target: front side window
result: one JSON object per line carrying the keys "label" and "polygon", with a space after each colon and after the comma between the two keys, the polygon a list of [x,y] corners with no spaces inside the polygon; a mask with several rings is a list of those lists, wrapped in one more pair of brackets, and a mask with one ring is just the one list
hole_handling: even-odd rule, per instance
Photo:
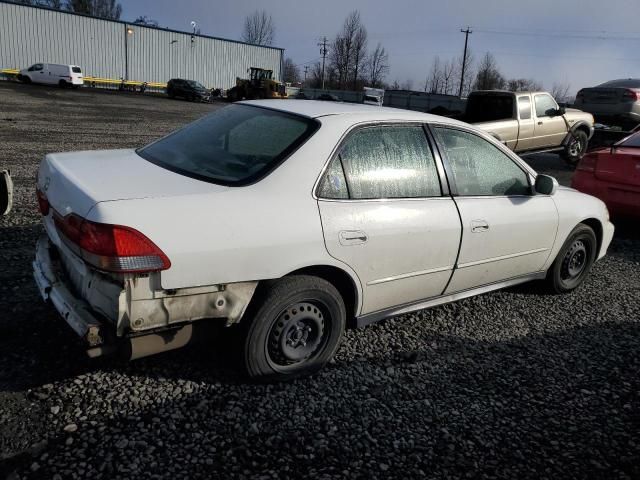
{"label": "front side window", "polygon": [[459,196],[496,196],[529,195],[530,191],[527,175],[513,160],[484,138],[468,132],[442,127],[434,127],[434,135],[443,149],[450,168]]}
{"label": "front side window", "polygon": [[137,151],[139,155],[151,162],[174,172],[206,181],[228,185],[244,185],[260,179],[277,166],[317,130],[318,124],[315,120],[283,112],[246,105],[230,105],[207,116]]}
{"label": "front side window", "polygon": [[43,70],[43,64],[35,64],[29,68],[28,71],[39,71]]}
{"label": "front side window", "polygon": [[351,199],[409,198],[441,196],[441,192],[437,169],[422,126],[380,126],[360,129],[351,135],[342,147],[339,154]]}
{"label": "front side window", "polygon": [[536,112],[536,116],[540,118],[540,117],[553,116],[553,114],[557,108],[557,105],[555,101],[551,96],[544,94],[540,95],[535,95],[535,100],[534,98]]}

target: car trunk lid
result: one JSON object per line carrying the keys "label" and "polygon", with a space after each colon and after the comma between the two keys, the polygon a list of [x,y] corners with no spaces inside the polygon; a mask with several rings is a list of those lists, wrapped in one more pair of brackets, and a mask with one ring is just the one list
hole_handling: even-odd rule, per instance
{"label": "car trunk lid", "polygon": [[634,89],[619,87],[595,87],[591,88],[586,88],[581,90],[581,95],[582,93],[584,103],[601,104],[616,104],[628,100],[627,96],[629,91],[636,91]]}
{"label": "car trunk lid", "polygon": [[640,149],[631,147],[618,147],[611,150],[608,149],[598,152],[598,156],[595,171],[596,178],[605,181],[628,185],[640,186]]}
{"label": "car trunk lid", "polygon": [[72,213],[85,217],[94,205],[99,202],[208,193],[228,188],[180,175],[158,166],[142,158],[132,149],[114,150],[47,154],[42,163],[38,175],[38,189],[43,192],[52,208],[63,216]]}

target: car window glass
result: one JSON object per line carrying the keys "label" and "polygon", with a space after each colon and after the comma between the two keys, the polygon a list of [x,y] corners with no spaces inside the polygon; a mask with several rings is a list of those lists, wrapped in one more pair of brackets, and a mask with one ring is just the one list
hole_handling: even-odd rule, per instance
{"label": "car window glass", "polygon": [[531,113],[530,96],[519,96],[518,99],[518,105],[520,117],[521,120],[530,119],[531,117]]}
{"label": "car window glass", "polygon": [[471,133],[443,127],[435,127],[434,132],[436,137],[443,148],[459,195],[466,196],[487,196],[526,195],[531,194],[526,173],[510,158],[487,140]]}
{"label": "car window glass", "polygon": [[439,180],[433,156],[428,146],[423,128],[419,126],[382,126],[376,127],[364,128],[351,135],[341,149],[341,156],[351,199],[357,199],[432,197],[441,195]]}
{"label": "car window glass", "polygon": [[72,67],[72,71],[75,73],[81,73],[81,71],[80,67],[74,66],[76,67]]}
{"label": "car window glass", "polygon": [[319,185],[318,191],[318,195],[320,198],[333,199],[345,199],[349,198],[349,195],[343,168],[339,157],[335,157],[329,164]]}
{"label": "car window glass", "polygon": [[36,64],[31,67],[30,67],[28,71],[39,71],[43,70],[43,64]]}
{"label": "car window glass", "polygon": [[558,109],[556,103],[551,96],[542,94],[544,95],[535,95],[535,100],[534,98],[536,112],[536,116],[539,117],[551,116],[550,110]]}
{"label": "car window glass", "polygon": [[317,129],[317,123],[308,118],[268,109],[245,105],[234,104],[218,110],[195,122],[137,151],[144,158],[156,164],[176,172],[219,183],[235,185],[259,179],[276,166],[293,151]]}

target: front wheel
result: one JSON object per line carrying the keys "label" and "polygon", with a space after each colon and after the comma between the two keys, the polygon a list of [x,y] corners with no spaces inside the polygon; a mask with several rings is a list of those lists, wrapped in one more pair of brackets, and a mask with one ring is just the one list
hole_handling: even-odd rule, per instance
{"label": "front wheel", "polygon": [[592,228],[584,224],[579,224],[571,233],[559,252],[547,275],[547,281],[552,291],[556,293],[566,293],[573,290],[583,283],[592,266],[595,261],[597,253],[597,242],[595,234]]}
{"label": "front wheel", "polygon": [[578,130],[573,133],[569,144],[565,147],[564,156],[565,161],[571,166],[575,166],[585,154],[588,146],[588,135],[582,130]]}
{"label": "front wheel", "polygon": [[300,275],[286,277],[263,286],[259,291],[246,320],[242,351],[244,367],[250,377],[264,379],[286,380],[314,373],[323,367],[333,356],[337,349],[346,325],[346,312],[342,297],[332,284],[323,279],[311,276]]}

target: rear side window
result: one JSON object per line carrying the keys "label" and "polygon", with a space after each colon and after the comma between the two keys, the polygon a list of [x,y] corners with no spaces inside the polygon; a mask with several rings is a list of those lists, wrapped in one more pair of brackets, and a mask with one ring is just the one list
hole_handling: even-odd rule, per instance
{"label": "rear side window", "polygon": [[225,107],[137,151],[140,156],[160,166],[180,174],[203,180],[226,185],[243,185],[257,181],[277,166],[317,130],[319,124],[315,120],[283,112],[253,106],[236,104]]}
{"label": "rear side window", "polygon": [[510,119],[514,117],[514,98],[512,94],[491,94],[475,94],[470,95],[467,101],[466,114],[466,121],[470,123],[475,123]]}
{"label": "rear side window", "polygon": [[330,163],[319,185],[318,191],[318,195],[320,198],[331,199],[349,199],[349,194],[344,171],[339,156],[336,156]]}
{"label": "rear side window", "polygon": [[72,72],[77,73],[82,73],[80,67],[75,66],[73,67],[72,68]]}
{"label": "rear side window", "polygon": [[471,133],[449,128],[437,127],[432,129],[440,145],[443,149],[453,175],[453,179],[458,190],[458,194],[462,196],[497,196],[530,195],[530,189],[526,173],[510,158],[487,140]]}
{"label": "rear side window", "polygon": [[519,96],[518,99],[518,104],[520,119],[523,120],[531,118],[531,104],[529,96]]}
{"label": "rear side window", "polygon": [[422,126],[381,126],[360,129],[350,136],[341,149],[338,157],[341,161],[350,199],[409,198],[441,196],[441,192],[437,169]]}
{"label": "rear side window", "polygon": [[551,96],[544,94],[540,95],[535,95],[535,100],[534,98],[536,112],[536,116],[539,117],[551,116],[553,110],[557,110],[557,105],[555,101]]}

